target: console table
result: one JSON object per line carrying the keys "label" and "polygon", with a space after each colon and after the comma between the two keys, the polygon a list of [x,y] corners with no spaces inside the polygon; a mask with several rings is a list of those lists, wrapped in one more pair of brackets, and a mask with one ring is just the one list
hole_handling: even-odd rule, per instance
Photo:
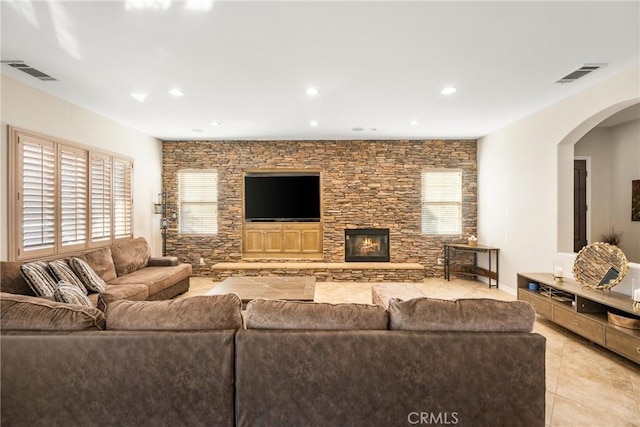
{"label": "console table", "polygon": [[[444,272],[446,280],[450,280],[450,276],[452,272],[457,275],[481,276],[488,277],[489,281],[489,287],[498,287],[499,281],[499,248],[478,245],[474,246],[466,244],[444,244]],[[478,253],[487,253],[489,262],[488,269],[477,266],[477,257]],[[462,260],[468,261],[468,255],[473,253],[473,263],[469,264],[468,262],[462,263]],[[495,254],[495,271],[492,270],[492,254]],[[495,285],[492,285],[492,279],[495,279]]]}
{"label": "console table", "polygon": [[532,304],[538,314],[545,317],[555,323],[580,335],[587,339],[640,364],[640,331],[616,325],[609,321],[608,312],[634,319],[640,319],[640,312],[634,311],[632,297],[608,290],[593,290],[585,288],[575,281],[568,278],[563,278],[562,282],[555,283],[552,273],[518,273],[517,278],[518,294],[517,298]]}

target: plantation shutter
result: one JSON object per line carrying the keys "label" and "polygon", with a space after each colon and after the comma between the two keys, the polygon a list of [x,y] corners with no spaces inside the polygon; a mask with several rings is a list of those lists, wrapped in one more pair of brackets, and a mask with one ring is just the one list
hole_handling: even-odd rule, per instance
{"label": "plantation shutter", "polygon": [[422,173],[422,234],[450,235],[457,235],[461,234],[462,173],[458,170],[449,170],[445,171],[427,171]]}
{"label": "plantation shutter", "polygon": [[21,208],[21,218],[20,225],[22,229],[22,241],[21,248],[23,252],[53,250],[55,243],[55,145],[49,142],[26,138],[21,140],[21,150],[20,155],[21,171],[19,191],[22,203]]}
{"label": "plantation shutter", "polygon": [[218,205],[217,201],[218,187],[218,178],[217,171],[182,171],[178,173],[179,197],[179,232],[182,234],[217,234],[218,228]]}
{"label": "plantation shutter", "polygon": [[109,241],[111,238],[111,231],[112,209],[111,204],[112,192],[111,169],[111,159],[107,156],[97,154],[93,154],[91,160],[91,185],[91,242]]}
{"label": "plantation shutter", "polygon": [[60,216],[61,220],[60,229],[61,237],[60,241],[62,246],[84,245],[86,243],[87,233],[87,151],[62,145],[59,149],[60,179]]}
{"label": "plantation shutter", "polygon": [[132,165],[130,161],[114,159],[113,164],[113,171],[114,227],[114,235],[115,239],[132,237],[132,194],[131,190],[132,186]]}

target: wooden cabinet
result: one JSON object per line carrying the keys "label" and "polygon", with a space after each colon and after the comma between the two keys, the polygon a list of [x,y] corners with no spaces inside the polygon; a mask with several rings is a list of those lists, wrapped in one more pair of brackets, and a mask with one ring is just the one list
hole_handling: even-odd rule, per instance
{"label": "wooden cabinet", "polygon": [[[533,305],[538,314],[545,317],[561,326],[574,332],[635,362],[640,364],[640,331],[619,327],[608,322],[607,312],[612,311],[633,318],[638,318],[638,313],[633,310],[631,297],[611,291],[604,292],[586,289],[576,282],[566,278],[559,284],[555,284],[552,274],[537,273],[517,274],[518,292],[518,299],[529,302]],[[535,289],[530,289],[528,284],[532,284]]]}
{"label": "wooden cabinet", "polygon": [[273,223],[245,223],[244,227],[243,246],[244,257],[255,258],[263,257],[270,258],[309,258],[322,256],[322,223]]}

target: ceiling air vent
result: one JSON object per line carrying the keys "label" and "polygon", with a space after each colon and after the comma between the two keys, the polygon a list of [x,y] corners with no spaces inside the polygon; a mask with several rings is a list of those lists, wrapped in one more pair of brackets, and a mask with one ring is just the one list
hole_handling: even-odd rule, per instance
{"label": "ceiling air vent", "polygon": [[38,70],[26,64],[22,61],[2,61],[2,63],[5,63],[14,68],[26,73],[33,77],[37,78],[43,81],[55,81],[58,80]]}
{"label": "ceiling air vent", "polygon": [[576,70],[575,70],[555,82],[557,83],[568,83],[572,82],[605,66],[607,64],[601,63],[596,63],[594,64],[585,64]]}

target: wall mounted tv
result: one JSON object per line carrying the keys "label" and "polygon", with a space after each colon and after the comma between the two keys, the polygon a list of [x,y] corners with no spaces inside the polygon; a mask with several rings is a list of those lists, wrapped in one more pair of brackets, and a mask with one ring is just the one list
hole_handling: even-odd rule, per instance
{"label": "wall mounted tv", "polygon": [[244,213],[246,221],[257,222],[284,222],[288,221],[295,222],[319,222],[321,217],[320,186],[320,172],[292,173],[282,172],[280,173],[246,173],[244,180]]}

